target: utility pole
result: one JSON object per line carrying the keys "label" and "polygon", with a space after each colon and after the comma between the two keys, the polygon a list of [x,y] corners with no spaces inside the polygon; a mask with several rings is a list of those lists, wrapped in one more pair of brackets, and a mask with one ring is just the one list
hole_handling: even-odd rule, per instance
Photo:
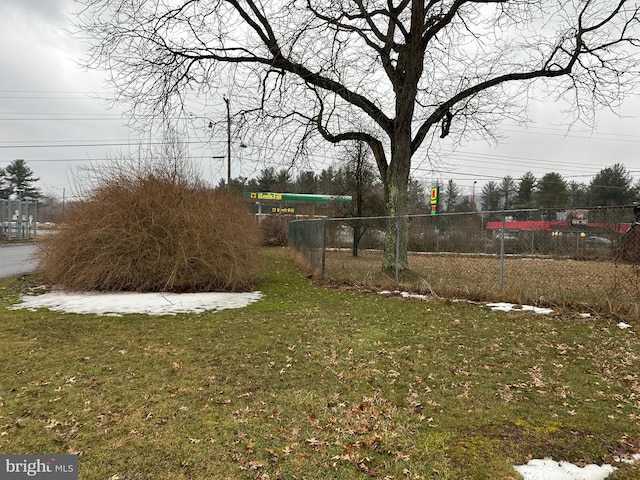
{"label": "utility pole", "polygon": [[227,116],[227,188],[230,189],[231,187],[231,126],[230,107],[229,98],[223,97],[226,104]]}
{"label": "utility pole", "polygon": [[475,211],[475,187],[477,183],[477,181],[474,181],[473,184],[472,191],[472,195],[471,210],[473,214]]}

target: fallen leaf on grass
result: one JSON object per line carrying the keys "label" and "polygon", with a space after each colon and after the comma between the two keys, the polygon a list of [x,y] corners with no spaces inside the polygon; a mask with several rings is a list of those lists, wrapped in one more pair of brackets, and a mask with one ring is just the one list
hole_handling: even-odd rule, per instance
{"label": "fallen leaf on grass", "polygon": [[310,445],[315,448],[323,444],[322,443],[322,442],[318,440],[314,437],[304,440]]}
{"label": "fallen leaf on grass", "polygon": [[263,462],[252,460],[254,461],[249,461],[245,466],[241,467],[246,470],[257,470],[265,466]]}
{"label": "fallen leaf on grass", "polygon": [[47,424],[44,428],[48,430],[52,430],[54,428],[59,425],[63,425],[63,423],[56,419],[50,419],[47,423]]}

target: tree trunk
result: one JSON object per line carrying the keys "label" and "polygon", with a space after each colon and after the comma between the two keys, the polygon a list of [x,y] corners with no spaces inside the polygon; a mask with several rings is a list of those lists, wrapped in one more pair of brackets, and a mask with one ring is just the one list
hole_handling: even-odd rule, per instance
{"label": "tree trunk", "polygon": [[362,143],[358,143],[356,157],[356,173],[355,177],[356,181],[356,193],[355,191],[356,208],[355,212],[358,219],[355,222],[353,228],[353,244],[352,255],[357,258],[358,255],[358,246],[364,232],[363,225],[357,222],[362,222],[364,198],[363,191],[364,186],[363,178],[364,162],[365,160],[364,147]]}
{"label": "tree trunk", "polygon": [[396,268],[400,271],[408,269],[407,247],[408,235],[408,188],[411,159],[411,150],[410,133],[408,132],[404,135],[396,135],[396,140],[392,145],[392,158],[384,182],[386,212],[389,217],[385,237],[385,247],[383,259],[383,270],[393,272]]}
{"label": "tree trunk", "polygon": [[363,226],[358,224],[353,224],[353,233],[352,254],[353,258],[358,256],[358,250],[360,241],[363,235],[365,230]]}

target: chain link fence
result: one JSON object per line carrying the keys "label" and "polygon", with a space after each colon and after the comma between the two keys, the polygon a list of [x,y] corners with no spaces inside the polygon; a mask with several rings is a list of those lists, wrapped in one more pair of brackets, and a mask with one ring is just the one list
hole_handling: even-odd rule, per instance
{"label": "chain link fence", "polygon": [[[297,220],[289,224],[289,246],[304,254],[312,268],[323,278],[343,283],[374,288],[404,289],[447,298],[462,298],[481,301],[506,301],[544,305],[576,306],[588,312],[614,313],[624,317],[640,317],[640,222],[640,206],[562,210],[521,210],[409,216],[404,222],[392,217]],[[382,270],[386,231],[389,224],[395,229],[407,224],[409,271]]]}
{"label": "chain link fence", "polygon": [[35,238],[36,234],[37,203],[32,201],[0,199],[0,240],[14,241],[15,240],[26,240]]}

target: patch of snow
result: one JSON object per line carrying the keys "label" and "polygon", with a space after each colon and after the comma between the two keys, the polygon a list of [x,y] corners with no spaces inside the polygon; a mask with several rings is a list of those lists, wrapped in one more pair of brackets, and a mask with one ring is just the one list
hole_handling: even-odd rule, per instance
{"label": "patch of snow", "polygon": [[581,313],[578,315],[582,318],[591,318],[591,314],[589,313]]}
{"label": "patch of snow", "polygon": [[534,313],[541,314],[548,314],[553,313],[553,309],[548,308],[538,307],[527,305],[523,305],[522,308],[523,311],[533,311]]}
{"label": "patch of snow", "polygon": [[525,465],[515,466],[514,468],[523,476],[524,480],[603,480],[617,469],[610,465],[604,465],[600,466],[591,464],[584,467],[580,467],[568,462],[561,462],[555,461],[551,458],[535,459],[530,461]]}
{"label": "patch of snow", "polygon": [[[532,306],[528,305],[516,306],[515,304],[503,302],[496,303],[486,303],[492,310],[506,311],[504,312],[513,311],[532,311],[538,314],[548,314],[553,313],[553,309]],[[403,291],[395,290],[393,291],[387,290],[377,292],[382,295],[398,295],[403,298],[424,300],[430,298],[427,295],[413,294]],[[472,304],[476,302],[468,302]]]}
{"label": "patch of snow", "polygon": [[416,294],[412,294],[405,291],[394,290],[394,291],[387,290],[383,290],[378,292],[379,294],[384,295],[398,295],[402,297],[402,298],[411,299],[417,299],[424,300],[430,297],[424,295]]}
{"label": "patch of snow", "polygon": [[200,293],[149,293],[119,292],[115,293],[95,292],[68,293],[64,292],[51,292],[35,296],[22,296],[20,304],[12,305],[9,309],[23,309],[34,310],[38,308],[46,308],[50,310],[71,313],[117,316],[124,314],[140,313],[152,315],[174,315],[180,313],[200,313],[205,311],[241,308],[260,299],[262,294],[256,291],[244,293],[208,292]]}
{"label": "patch of snow", "polygon": [[631,464],[633,464],[640,463],[640,454],[636,454],[617,456],[614,457],[614,461],[622,463]]}
{"label": "patch of snow", "polygon": [[631,325],[627,323],[623,322],[620,322],[616,325],[621,329],[627,329],[631,328]]}
{"label": "patch of snow", "polygon": [[427,296],[425,295],[415,294],[411,294],[407,292],[401,292],[400,295],[404,298],[408,298],[419,299],[423,300],[427,299]]}
{"label": "patch of snow", "polygon": [[503,311],[507,312],[513,310],[515,306],[514,304],[502,302],[497,302],[499,303],[487,303],[486,305],[492,309],[490,310],[497,311]]}
{"label": "patch of snow", "polygon": [[548,308],[544,308],[527,305],[523,305],[520,307],[516,306],[515,304],[503,302],[496,303],[487,303],[486,305],[495,311],[503,311],[507,312],[512,311],[532,311],[538,314],[549,314],[553,312],[553,310]]}

